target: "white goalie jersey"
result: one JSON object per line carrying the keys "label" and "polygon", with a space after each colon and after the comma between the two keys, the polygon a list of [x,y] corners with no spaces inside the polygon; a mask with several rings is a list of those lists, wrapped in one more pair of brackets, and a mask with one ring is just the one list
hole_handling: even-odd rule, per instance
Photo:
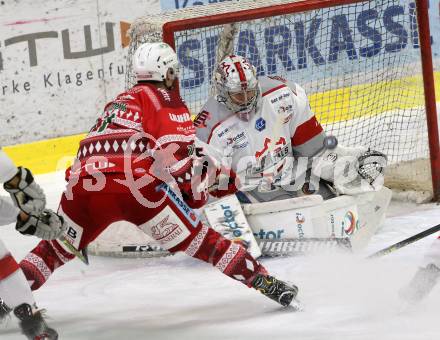
{"label": "white goalie jersey", "polygon": [[[228,197],[212,203],[212,207],[205,209],[205,213],[215,229],[225,234],[224,230],[232,229],[231,235],[239,234],[236,229],[240,226],[242,233],[250,228],[254,237],[260,240],[279,239],[346,238],[356,233],[356,238],[352,240],[352,246],[359,247],[367,243],[369,239],[383,219],[391,195],[388,189],[384,188],[379,192],[368,192],[357,197],[347,196],[334,197],[333,191],[327,197],[323,194],[324,188],[318,187],[318,195],[308,196],[306,190],[306,170],[311,169],[310,158],[317,156],[321,157],[328,151],[324,145],[327,136],[311,110],[304,88],[279,78],[259,77],[261,95],[255,113],[246,121],[231,113],[226,106],[214,97],[210,98],[194,121],[198,139],[207,144],[208,154],[216,158],[219,162],[235,171],[240,181],[241,192],[237,195],[242,203],[252,203],[243,205],[245,219],[240,219],[240,204]],[[222,216],[226,213],[226,208],[233,210],[234,221]],[[251,245],[250,250],[256,257],[259,250]],[[252,241],[250,237],[241,236],[247,243]],[[343,151],[348,148],[337,147]],[[356,231],[362,228],[362,233]]]}
{"label": "white goalie jersey", "polygon": [[290,184],[295,178],[292,173],[296,164],[295,159],[302,156],[313,156],[323,149],[323,143],[325,136],[323,129],[311,111],[305,91],[298,85],[277,77],[259,77],[261,95],[255,112],[248,121],[244,121],[229,111],[224,104],[218,102],[214,96],[209,99],[195,120],[197,138],[214,149],[216,158],[233,169],[239,178],[244,191],[256,188],[262,192],[275,190],[277,186]]}

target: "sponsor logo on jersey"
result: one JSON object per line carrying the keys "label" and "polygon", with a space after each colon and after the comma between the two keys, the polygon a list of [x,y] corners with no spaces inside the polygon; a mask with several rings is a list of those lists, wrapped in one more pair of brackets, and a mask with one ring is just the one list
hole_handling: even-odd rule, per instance
{"label": "sponsor logo on jersey", "polygon": [[232,137],[227,138],[227,146],[228,146],[234,143],[235,144],[236,144],[242,141],[246,138],[245,133],[244,131]]}
{"label": "sponsor logo on jersey", "polygon": [[255,127],[256,130],[261,132],[262,131],[266,128],[266,122],[263,118],[259,118],[256,120]]}
{"label": "sponsor logo on jersey", "polygon": [[167,185],[167,184],[163,183],[157,187],[156,192],[160,190],[166,193],[169,198],[174,202],[177,207],[184,215],[191,224],[193,227],[197,226],[199,219],[192,209]]}
{"label": "sponsor logo on jersey", "polygon": [[[91,158],[87,160],[85,164],[81,164],[81,167],[76,166],[72,166],[70,171],[70,175],[78,175],[82,173],[84,171],[88,174],[92,174],[101,172],[102,170],[106,170],[114,167],[116,164],[109,161],[108,161],[106,157],[102,156],[96,156],[100,158],[95,160],[96,159]],[[79,164],[81,163],[76,163]]]}
{"label": "sponsor logo on jersey", "polygon": [[288,104],[286,105],[280,105],[278,109],[278,114],[285,114],[285,113],[293,111],[293,106],[292,104]]}
{"label": "sponsor logo on jersey", "polygon": [[291,112],[287,117],[284,118],[283,123],[283,124],[287,124],[291,119],[293,115],[292,114]]}
{"label": "sponsor logo on jersey", "polygon": [[346,235],[351,235],[358,229],[359,225],[358,221],[355,216],[353,212],[349,211],[348,210],[344,217],[342,224],[344,224],[342,226]]}
{"label": "sponsor logo on jersey", "polygon": [[245,141],[247,142],[245,142],[242,144],[235,144],[231,147],[234,149],[239,149],[247,147],[249,144],[249,142]]}
{"label": "sponsor logo on jersey", "polygon": [[152,219],[139,227],[146,232],[152,235],[154,239],[158,241],[161,246],[167,249],[169,249],[181,243],[191,234],[188,228],[185,224],[179,217],[170,207],[171,206],[166,206],[163,210]]}
{"label": "sponsor logo on jersey", "polygon": [[152,236],[157,240],[162,239],[172,234],[175,230],[179,228],[179,225],[169,222],[169,216],[167,216],[156,225],[151,228],[152,232]]}
{"label": "sponsor logo on jersey", "polygon": [[229,133],[230,128],[229,130],[229,127],[227,127],[223,130],[221,131],[216,135],[220,138],[223,137],[228,131]]}
{"label": "sponsor logo on jersey", "polygon": [[190,117],[189,113],[178,114],[170,113],[169,112],[169,116],[170,120],[178,123],[182,123],[186,122],[191,121],[191,117]]}
{"label": "sponsor logo on jersey", "polygon": [[171,98],[169,92],[167,90],[160,88],[158,88],[158,91],[162,96],[164,100],[169,102],[170,100],[171,102]]}
{"label": "sponsor logo on jersey", "polygon": [[207,111],[203,110],[198,114],[194,120],[194,125],[198,128],[205,128],[207,127],[206,122],[207,120],[211,119],[211,114]]}
{"label": "sponsor logo on jersey", "polygon": [[304,233],[303,224],[304,224],[306,220],[303,214],[298,212],[296,214],[297,229],[298,233],[298,237],[299,239],[303,239],[304,237]]}
{"label": "sponsor logo on jersey", "polygon": [[65,214],[62,208],[62,206],[60,206],[58,213],[59,215],[63,217],[68,227],[66,231],[64,233],[64,238],[72,245],[77,249],[79,248],[83,233],[83,228],[79,225],[72,221],[69,216]]}
{"label": "sponsor logo on jersey", "polygon": [[176,130],[181,133],[188,136],[189,135],[194,135],[195,133],[195,129],[194,125],[191,124],[190,126],[182,127],[183,126],[178,126]]}

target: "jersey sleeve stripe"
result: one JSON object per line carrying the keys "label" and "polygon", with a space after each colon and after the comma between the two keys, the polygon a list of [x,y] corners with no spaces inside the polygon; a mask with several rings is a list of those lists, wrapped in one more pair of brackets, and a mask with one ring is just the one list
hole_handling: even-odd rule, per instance
{"label": "jersey sleeve stripe", "polygon": [[292,145],[294,146],[298,146],[303,144],[310,140],[314,137],[323,132],[323,128],[322,127],[317,120],[315,116],[312,117],[312,118],[298,126],[292,138]]}
{"label": "jersey sleeve stripe", "polygon": [[287,87],[285,84],[283,84],[276,87],[272,88],[271,89],[267,91],[262,94],[263,97],[282,88]]}
{"label": "jersey sleeve stripe", "polygon": [[8,254],[0,260],[0,280],[2,280],[8,277],[18,270],[19,268],[18,264],[12,256]]}
{"label": "jersey sleeve stripe", "polygon": [[295,157],[312,157],[318,154],[324,147],[324,140],[326,136],[325,132],[323,130],[321,133],[312,138],[306,142],[302,144],[297,146],[293,146],[293,150],[292,150]]}

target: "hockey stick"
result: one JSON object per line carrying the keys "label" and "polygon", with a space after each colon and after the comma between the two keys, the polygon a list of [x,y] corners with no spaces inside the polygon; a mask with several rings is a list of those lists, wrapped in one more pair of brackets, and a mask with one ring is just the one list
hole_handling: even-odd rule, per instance
{"label": "hockey stick", "polygon": [[263,256],[273,257],[282,256],[289,256],[302,255],[311,252],[332,249],[340,249],[348,251],[351,251],[351,244],[349,238],[312,238],[296,239],[292,238],[288,239],[271,239],[257,240]]}
{"label": "hockey stick", "polygon": [[77,250],[64,236],[61,236],[59,239],[63,244],[65,246],[69,249],[68,250],[81,260],[81,261],[87,265],[89,265],[89,262],[86,248],[85,248],[81,251]]}
{"label": "hockey stick", "polygon": [[366,258],[369,259],[379,257],[388,254],[406,246],[417,241],[438,231],[440,231],[440,224],[437,225],[401,241],[389,246],[370,255]]}

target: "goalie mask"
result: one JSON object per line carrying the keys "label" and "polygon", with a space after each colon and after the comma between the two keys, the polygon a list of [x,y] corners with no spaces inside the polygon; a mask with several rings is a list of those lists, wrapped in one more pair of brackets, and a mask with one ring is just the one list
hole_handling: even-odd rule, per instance
{"label": "goalie mask", "polygon": [[251,113],[255,112],[260,93],[259,84],[257,79],[255,67],[249,63],[246,59],[240,56],[231,55],[225,58],[218,66],[215,72],[215,85],[217,93],[217,100],[225,104],[229,110],[238,115],[239,118],[245,121],[249,121]]}
{"label": "goalie mask", "polygon": [[138,82],[141,81],[165,81],[167,78],[174,81],[179,76],[179,64],[177,56],[174,50],[167,44],[162,42],[156,43],[145,43],[140,45],[135,52],[133,59],[133,70],[136,76]]}

